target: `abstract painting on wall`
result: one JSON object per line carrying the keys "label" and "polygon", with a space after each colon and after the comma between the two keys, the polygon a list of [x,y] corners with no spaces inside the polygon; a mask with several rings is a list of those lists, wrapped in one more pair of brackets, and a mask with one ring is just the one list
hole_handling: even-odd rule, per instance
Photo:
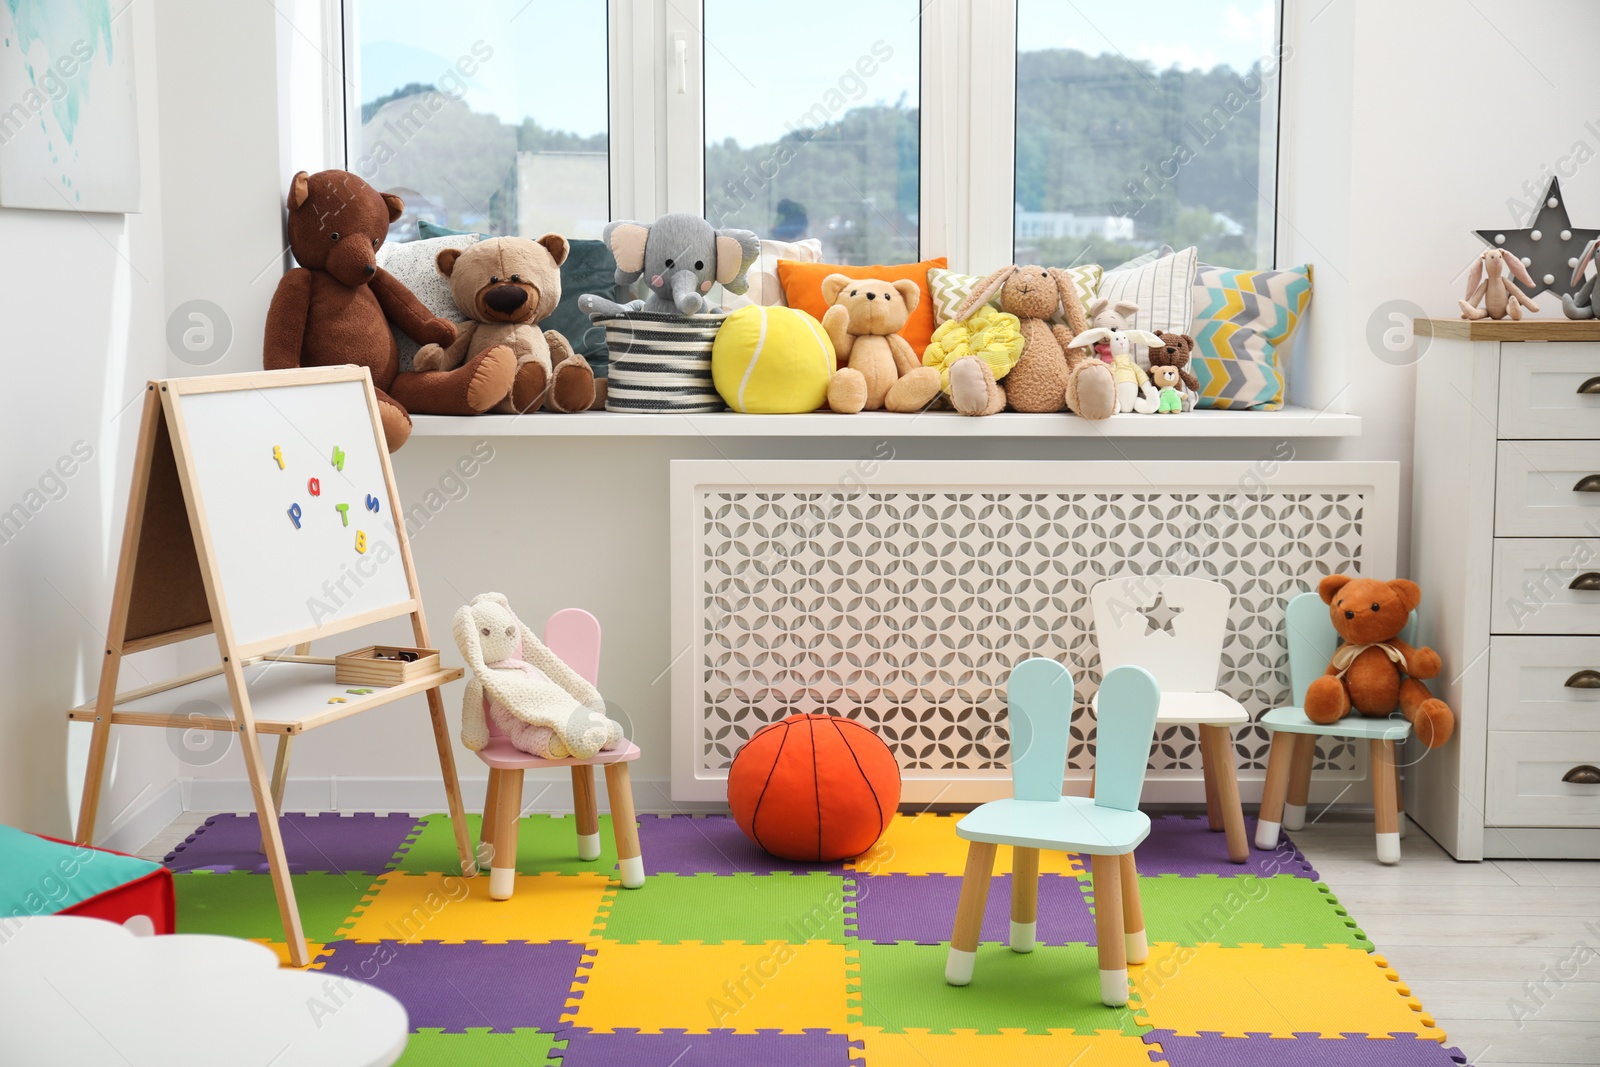
{"label": "abstract painting on wall", "polygon": [[123,213],[140,211],[140,168],[131,19],[124,14],[132,0],[0,0],[0,207]]}

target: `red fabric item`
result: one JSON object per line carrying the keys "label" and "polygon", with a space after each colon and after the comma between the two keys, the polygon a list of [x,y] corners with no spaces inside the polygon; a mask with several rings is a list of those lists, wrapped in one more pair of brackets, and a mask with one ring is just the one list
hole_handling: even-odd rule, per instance
{"label": "red fabric item", "polygon": [[[96,918],[122,924],[137,914],[149,917],[156,934],[176,933],[175,894],[171,871],[162,866],[134,880],[98,894],[62,910],[56,914]],[[43,835],[35,835],[46,840],[75,847],[75,843]],[[107,849],[95,849],[110,854],[124,856],[130,855]]]}

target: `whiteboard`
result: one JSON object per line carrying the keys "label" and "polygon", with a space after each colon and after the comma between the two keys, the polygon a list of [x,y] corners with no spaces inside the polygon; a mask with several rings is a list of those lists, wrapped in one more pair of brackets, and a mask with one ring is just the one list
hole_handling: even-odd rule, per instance
{"label": "whiteboard", "polygon": [[245,645],[304,632],[313,627],[350,628],[339,624],[353,617],[408,602],[411,597],[392,508],[393,501],[363,379],[351,381],[184,394],[172,398],[184,428],[193,479],[235,644]]}

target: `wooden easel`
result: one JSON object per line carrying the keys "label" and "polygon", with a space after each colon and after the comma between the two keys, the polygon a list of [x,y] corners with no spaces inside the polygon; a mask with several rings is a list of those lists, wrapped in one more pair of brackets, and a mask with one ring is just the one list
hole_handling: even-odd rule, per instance
{"label": "wooden easel", "polygon": [[[307,704],[304,711],[260,717],[253,712],[246,671],[263,663],[299,665],[297,676],[315,676],[333,685],[333,659],[308,656],[310,641],[409,614],[417,646],[431,645],[370,375],[364,368],[338,367],[155,381],[148,383],[107,636],[105,659],[95,701],[68,711],[69,720],[92,721],[93,731],[76,840],[91,844],[111,728],[116,724],[227,731],[239,736],[292,964],[303,967],[311,963],[291,883],[278,818],[292,738],[303,732],[421,692],[426,696],[464,876],[476,875],[440,687],[462,676],[459,668],[445,668],[407,683],[335,703]],[[181,397],[200,394],[362,381],[393,522],[383,533],[396,539],[410,597],[394,604],[246,643],[236,640],[181,408]],[[209,669],[125,693],[115,691],[122,658],[127,654],[209,634],[215,633],[222,663]],[[175,709],[187,689],[222,675],[230,711],[203,718],[147,707],[155,696],[169,694]],[[269,775],[258,738],[265,733],[279,736],[273,772]],[[138,709],[118,708],[132,702],[148,705]]]}

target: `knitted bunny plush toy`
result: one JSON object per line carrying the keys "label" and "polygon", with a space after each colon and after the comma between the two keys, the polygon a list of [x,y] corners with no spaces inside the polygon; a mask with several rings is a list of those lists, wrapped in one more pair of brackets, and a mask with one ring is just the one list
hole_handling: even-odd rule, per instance
{"label": "knitted bunny plush toy", "polygon": [[518,749],[543,758],[588,758],[613,747],[624,738],[621,724],[604,716],[604,700],[596,689],[558,658],[516,617],[502,593],[483,593],[455,613],[454,637],[472,672],[463,699],[461,739],[466,747],[477,752],[489,743],[488,716]]}

